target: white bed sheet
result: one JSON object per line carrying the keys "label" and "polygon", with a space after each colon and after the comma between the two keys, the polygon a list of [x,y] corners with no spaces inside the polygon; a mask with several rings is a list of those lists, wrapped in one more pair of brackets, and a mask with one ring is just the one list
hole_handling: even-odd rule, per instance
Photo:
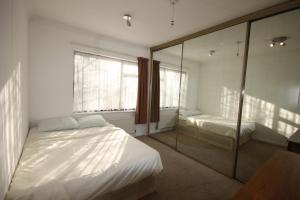
{"label": "white bed sheet", "polygon": [[[237,122],[238,121],[234,120],[225,119],[221,117],[209,115],[196,115],[194,116],[190,116],[186,117],[180,116],[180,119],[185,122],[184,123],[185,125],[200,128],[204,130],[207,130],[220,135],[229,137],[234,138],[236,137],[236,130]],[[255,129],[255,123],[253,122],[249,122],[243,121],[241,124],[241,131],[240,135],[244,135],[253,132]]]}
{"label": "white bed sheet", "polygon": [[70,200],[92,199],[95,197],[113,191],[117,190],[127,185],[141,180],[151,175],[156,175],[163,169],[159,153],[155,150],[134,138],[128,134],[123,130],[112,125],[102,127],[98,127],[83,129],[39,133],[36,128],[31,129],[27,140],[25,144],[24,150],[7,195],[7,199],[29,200]]}

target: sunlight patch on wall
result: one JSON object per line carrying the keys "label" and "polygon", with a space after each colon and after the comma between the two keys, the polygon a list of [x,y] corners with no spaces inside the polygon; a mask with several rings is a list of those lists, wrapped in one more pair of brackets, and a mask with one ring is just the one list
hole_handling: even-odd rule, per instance
{"label": "sunlight patch on wall", "polygon": [[281,108],[279,112],[279,116],[282,118],[287,120],[298,125],[300,125],[300,115],[292,112],[285,109]]}
{"label": "sunlight patch on wall", "polygon": [[282,121],[278,121],[278,127],[277,129],[278,133],[279,133],[287,138],[290,138],[298,129],[297,127],[293,126]]}
{"label": "sunlight patch on wall", "polygon": [[221,97],[221,104],[220,102],[221,109],[220,107],[221,112],[221,116],[227,119],[237,120],[238,115],[239,99],[239,92],[235,90],[232,90],[226,87],[223,87],[223,89]]}
{"label": "sunlight patch on wall", "polygon": [[[288,138],[292,135],[299,129],[300,121],[300,115],[298,114],[282,108],[278,108],[275,104],[263,100],[246,94],[244,100],[243,110],[243,114],[242,119],[245,121],[251,121],[255,122],[275,131],[279,134],[284,136]],[[239,93],[224,86],[221,97],[221,116],[226,118],[230,118],[236,116],[238,111]]]}
{"label": "sunlight patch on wall", "polygon": [[273,128],[273,123],[275,107],[272,103],[264,101],[265,100],[260,100],[260,106],[258,112],[258,118],[259,118],[261,123],[265,126],[271,129]]}
{"label": "sunlight patch on wall", "polygon": [[[273,127],[273,122],[275,109],[275,105],[271,103],[246,94],[244,99],[243,112],[243,120],[248,121],[257,121],[261,124],[267,127],[272,129]],[[221,98],[221,105],[220,103],[221,109],[221,116],[227,119],[236,120],[237,120],[238,116],[239,101],[240,95],[238,91],[230,89],[227,87],[223,87]]]}
{"label": "sunlight patch on wall", "polygon": [[257,111],[259,107],[260,100],[257,98],[247,95],[245,95],[243,109],[243,119],[247,121],[255,121]]}
{"label": "sunlight patch on wall", "polygon": [[273,123],[275,114],[275,105],[271,103],[252,96],[246,94],[244,99],[243,112],[243,120],[250,121],[254,121],[262,125],[271,129],[273,128]]}
{"label": "sunlight patch on wall", "polygon": [[12,176],[20,154],[22,147],[21,135],[22,133],[21,126],[23,122],[22,120],[21,95],[21,62],[19,62],[11,74],[9,78],[0,91],[0,131],[2,134],[3,139],[0,143],[2,154],[1,160],[2,168],[1,172],[3,177],[5,177],[5,184],[3,185],[8,185],[10,180]]}

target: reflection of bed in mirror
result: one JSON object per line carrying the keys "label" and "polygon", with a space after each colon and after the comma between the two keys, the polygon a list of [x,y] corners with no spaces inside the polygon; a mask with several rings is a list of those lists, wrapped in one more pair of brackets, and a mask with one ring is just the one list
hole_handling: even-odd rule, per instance
{"label": "reflection of bed in mirror", "polygon": [[[210,115],[198,114],[196,115],[180,115],[179,120],[177,125],[178,131],[182,134],[195,138],[226,150],[234,150],[234,146],[236,138],[236,132],[237,120],[232,120],[226,119],[222,117]],[[239,144],[242,145],[251,139],[251,135],[255,130],[255,122],[247,122],[243,121],[241,125],[240,141]]]}

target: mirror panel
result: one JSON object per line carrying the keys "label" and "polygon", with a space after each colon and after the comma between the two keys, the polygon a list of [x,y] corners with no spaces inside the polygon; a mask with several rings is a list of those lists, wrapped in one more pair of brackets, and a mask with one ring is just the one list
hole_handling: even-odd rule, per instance
{"label": "mirror panel", "polygon": [[222,173],[228,176],[233,176],[233,165],[239,102],[239,97],[243,65],[243,57],[246,33],[246,24],[241,24],[226,29],[215,32],[184,42],[182,73],[181,96],[179,115],[177,126],[178,133],[177,138],[177,149],[181,152]]}
{"label": "mirror panel", "polygon": [[[159,120],[158,122],[151,122],[150,127],[150,131],[149,135],[154,138],[172,147],[176,148],[176,122],[178,118],[178,114],[180,86],[181,68],[182,48],[182,44],[174,46],[153,53],[153,58],[154,62],[159,60],[159,77],[160,81],[159,104],[160,105]],[[155,76],[155,71],[153,67],[153,76]],[[154,101],[152,95],[152,103]],[[155,82],[153,77],[153,84]]]}
{"label": "mirror panel", "polygon": [[[243,107],[242,118],[245,123],[242,123],[241,130],[246,128],[246,123],[255,123],[255,131],[251,136],[251,140],[239,147],[238,161],[237,166],[237,178],[245,183],[265,161],[277,150],[284,150],[287,148],[288,140],[300,127],[300,109],[299,105],[300,85],[300,65],[300,9],[285,13],[253,22],[251,26],[249,49],[245,90],[245,95]],[[280,45],[281,39],[283,43]],[[274,39],[274,44],[271,43]]]}

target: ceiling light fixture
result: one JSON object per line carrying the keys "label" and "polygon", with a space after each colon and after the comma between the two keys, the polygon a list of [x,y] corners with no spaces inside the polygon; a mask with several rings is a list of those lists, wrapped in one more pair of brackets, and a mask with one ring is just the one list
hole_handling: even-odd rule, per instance
{"label": "ceiling light fixture", "polygon": [[285,36],[280,36],[282,37],[276,37],[272,39],[272,41],[269,46],[272,47],[273,47],[277,44],[279,44],[281,46],[285,46],[286,45],[285,41],[289,38]]}
{"label": "ceiling light fixture", "polygon": [[172,28],[175,24],[175,18],[174,20],[175,12],[175,6],[178,2],[180,0],[170,0],[170,3],[172,7],[172,14],[170,24]]}
{"label": "ceiling light fixture", "polygon": [[284,42],[280,42],[280,44],[279,42],[280,46],[285,46],[287,44]]}
{"label": "ceiling light fixture", "polygon": [[212,56],[215,52],[215,50],[210,50],[209,55],[210,56]]}
{"label": "ceiling light fixture", "polygon": [[128,27],[131,27],[131,22],[132,16],[128,14],[124,14],[126,15],[123,15],[123,19],[125,20]]}

